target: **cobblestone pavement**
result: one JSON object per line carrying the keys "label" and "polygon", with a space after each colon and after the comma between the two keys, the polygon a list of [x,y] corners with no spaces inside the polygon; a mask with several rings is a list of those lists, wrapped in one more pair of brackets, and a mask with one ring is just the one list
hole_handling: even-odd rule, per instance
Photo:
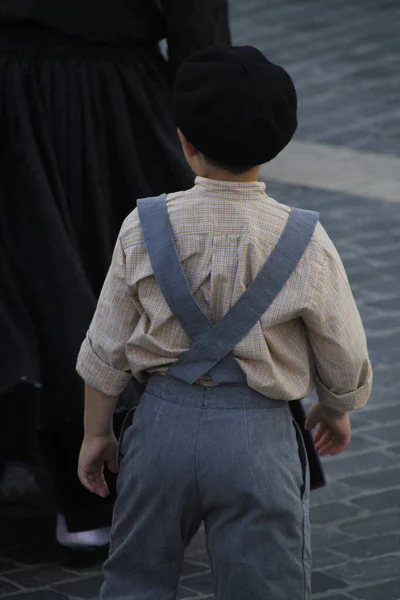
{"label": "cobblestone pavement", "polygon": [[[399,205],[350,195],[275,183],[267,185],[268,193],[281,202],[319,210],[322,222],[341,253],[366,327],[375,374],[374,391],[368,407],[352,416],[354,434],[350,449],[338,458],[324,460],[329,483],[326,488],[312,494],[312,510],[314,562],[313,593],[316,600],[400,600],[400,405],[397,391],[400,366],[400,213]],[[236,42],[257,44],[273,59],[287,66],[296,79],[299,92],[302,122],[298,139],[312,140],[400,156],[400,54],[398,42],[400,6],[396,0],[286,0],[233,0],[232,17]],[[38,508],[36,517],[28,520],[0,519],[0,598],[35,600],[97,600],[101,577],[102,554],[72,555],[55,546],[53,518]],[[212,583],[203,537],[199,534],[188,551],[179,599],[212,599]]]}
{"label": "cobblestone pavement", "polygon": [[271,59],[286,67],[295,80],[299,96],[300,125],[297,138],[370,151],[400,155],[400,54],[399,47],[400,3],[393,0],[231,0],[231,13],[235,43],[241,44],[251,43],[257,45]]}

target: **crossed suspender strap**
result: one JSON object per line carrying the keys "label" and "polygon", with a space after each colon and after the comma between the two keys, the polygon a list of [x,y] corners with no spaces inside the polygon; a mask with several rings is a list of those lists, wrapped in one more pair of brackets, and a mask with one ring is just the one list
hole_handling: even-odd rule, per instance
{"label": "crossed suspender strap", "polygon": [[238,301],[216,325],[212,325],[197,304],[190,291],[176,250],[168,214],[165,195],[157,198],[138,200],[138,209],[144,237],[154,273],[163,294],[172,312],[178,319],[187,334],[194,342],[192,348],[187,352],[168,370],[168,374],[186,382],[192,384],[207,373],[211,375],[216,383],[243,381],[243,372],[231,353],[232,350],[256,324],[274,301],[290,277],[304,253],[313,235],[319,217],[318,213],[296,209],[292,209],[283,232],[270,256],[256,277]]}
{"label": "crossed suspender strap", "polygon": [[[165,194],[158,197],[138,200],[137,206],[144,239],[154,273],[163,295],[171,311],[178,320],[189,338],[195,342],[199,340],[207,330],[212,329],[213,325],[206,316],[198,305],[191,292],[179,259],[173,237],[173,233],[168,215]],[[240,366],[232,356],[228,356],[214,369],[210,369],[210,374],[216,383],[237,382],[245,382],[246,378]],[[170,368],[168,374],[172,374]]]}

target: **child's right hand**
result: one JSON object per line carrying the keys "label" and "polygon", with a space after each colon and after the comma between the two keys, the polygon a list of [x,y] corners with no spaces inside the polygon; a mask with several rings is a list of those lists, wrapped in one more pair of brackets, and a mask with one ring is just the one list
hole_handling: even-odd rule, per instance
{"label": "child's right hand", "polygon": [[339,413],[328,407],[323,406],[320,402],[316,401],[310,408],[306,418],[305,429],[311,430],[318,425],[317,429],[313,437],[316,448],[320,455],[336,455],[342,452],[349,445],[351,438],[351,425],[348,413]]}
{"label": "child's right hand", "polygon": [[116,460],[117,450],[117,441],[113,433],[102,436],[94,437],[85,435],[81,448],[78,465],[78,476],[82,484],[90,491],[105,499],[109,494],[109,490],[104,475],[104,465],[106,464],[109,470],[114,473],[118,472]]}

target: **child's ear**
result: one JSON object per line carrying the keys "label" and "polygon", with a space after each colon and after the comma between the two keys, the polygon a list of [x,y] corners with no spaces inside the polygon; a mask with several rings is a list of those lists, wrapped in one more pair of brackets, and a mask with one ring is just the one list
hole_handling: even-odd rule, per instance
{"label": "child's ear", "polygon": [[198,155],[198,151],[187,139],[180,129],[178,128],[177,132],[181,142],[184,152],[189,158],[193,158]]}

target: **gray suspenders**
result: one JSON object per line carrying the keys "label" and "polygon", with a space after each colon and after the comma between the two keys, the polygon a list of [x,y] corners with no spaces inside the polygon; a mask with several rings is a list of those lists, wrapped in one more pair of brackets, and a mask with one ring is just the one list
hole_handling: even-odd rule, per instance
{"label": "gray suspenders", "polygon": [[192,348],[180,357],[176,363],[169,368],[168,375],[192,384],[208,373],[216,384],[246,382],[245,375],[232,354],[232,350],[256,324],[271,305],[290,277],[304,253],[313,235],[319,217],[318,213],[297,209],[292,209],[283,232],[270,256],[254,280],[237,302],[217,324],[213,325],[204,314],[196,302],[190,290],[176,250],[171,225],[169,220],[165,194],[155,198],[140,199],[137,206],[145,242],[155,276],[172,313],[179,321],[186,333],[193,342]]}

